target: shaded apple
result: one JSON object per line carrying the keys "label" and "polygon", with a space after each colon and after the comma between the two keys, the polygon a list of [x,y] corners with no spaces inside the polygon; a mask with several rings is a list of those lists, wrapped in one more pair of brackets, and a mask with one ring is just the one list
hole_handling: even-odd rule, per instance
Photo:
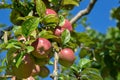
{"label": "shaded apple", "polygon": [[73,53],[72,49],[68,48],[66,48],[62,49],[59,53],[59,63],[64,66],[66,67],[70,67],[74,62],[75,58],[74,51]]}
{"label": "shaded apple", "polygon": [[57,15],[57,14],[54,10],[50,9],[46,9],[46,15]]}
{"label": "shaded apple", "polygon": [[18,69],[14,64],[12,67],[13,75],[17,77],[19,79],[27,78],[31,75],[32,71],[35,66],[34,64],[35,64],[34,60],[31,55],[27,54],[26,53],[22,59],[22,62],[21,63],[18,67]]}
{"label": "shaded apple", "polygon": [[41,69],[38,75],[43,78],[47,77],[49,74],[50,73],[49,69],[45,66],[41,66]]}
{"label": "shaded apple", "polygon": [[44,58],[48,55],[51,50],[51,45],[50,41],[44,38],[38,38],[37,40],[32,43],[33,48],[34,46],[34,51],[31,53],[37,58]]}

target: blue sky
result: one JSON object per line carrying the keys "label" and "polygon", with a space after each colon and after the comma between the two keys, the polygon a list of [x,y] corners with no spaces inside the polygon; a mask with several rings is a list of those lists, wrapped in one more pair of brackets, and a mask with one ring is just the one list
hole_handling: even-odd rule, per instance
{"label": "blue sky", "polygon": [[[102,33],[106,33],[108,27],[115,26],[116,24],[115,20],[114,19],[110,19],[110,13],[111,9],[116,7],[120,5],[119,4],[118,1],[120,0],[98,0],[96,4],[91,13],[87,15],[88,20],[86,21],[91,24],[90,26],[91,28],[96,30],[97,31],[101,32]],[[7,24],[9,27],[11,24],[9,19],[10,11],[11,10],[6,9],[2,10],[1,8],[0,13],[0,23]],[[87,3],[91,0],[83,0],[83,1],[80,5],[79,7],[75,7],[71,12],[72,13],[75,15],[78,11],[83,9],[89,4]],[[78,31],[84,31],[84,27],[83,29],[82,25],[79,24],[77,28]],[[43,80],[53,80],[49,78],[45,79]],[[50,68],[52,68],[51,66]],[[51,70],[52,72],[52,69]]]}

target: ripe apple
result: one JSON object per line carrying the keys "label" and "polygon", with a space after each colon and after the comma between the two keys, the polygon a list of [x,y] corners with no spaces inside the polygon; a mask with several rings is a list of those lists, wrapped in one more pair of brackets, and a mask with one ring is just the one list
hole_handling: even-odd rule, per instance
{"label": "ripe apple", "polygon": [[72,49],[68,48],[66,48],[62,49],[59,53],[59,63],[64,66],[66,67],[70,67],[74,62],[75,58],[74,51],[73,53]]}
{"label": "ripe apple", "polygon": [[60,36],[65,29],[69,29],[67,30],[72,31],[72,26],[70,22],[66,19],[65,20],[65,24],[64,22],[63,26],[60,26],[55,28],[54,33],[56,36]]}
{"label": "ripe apple", "polygon": [[61,25],[61,27],[69,30],[70,31],[74,30],[72,28],[71,22],[70,24],[69,20],[65,19],[65,21],[62,27]]}
{"label": "ripe apple", "polygon": [[58,27],[57,27],[54,32],[54,33],[56,36],[60,36],[65,29],[66,28]]}
{"label": "ripe apple", "polygon": [[34,59],[32,58],[33,57],[28,54],[25,54],[23,58],[21,63],[17,69],[17,67],[13,65],[12,68],[13,75],[17,77],[18,79],[29,78],[27,77],[31,76],[32,71],[35,66],[34,63],[35,65]]}
{"label": "ripe apple", "polygon": [[57,14],[54,10],[50,9],[46,9],[46,15],[57,15]]}
{"label": "ripe apple", "polygon": [[49,69],[45,66],[41,66],[41,69],[38,75],[43,78],[47,77],[49,74],[50,73]]}
{"label": "ripe apple", "polygon": [[31,53],[37,58],[45,58],[47,56],[51,49],[51,43],[49,42],[50,41],[44,38],[38,38],[37,40],[32,43],[33,48],[34,46],[34,51]]}

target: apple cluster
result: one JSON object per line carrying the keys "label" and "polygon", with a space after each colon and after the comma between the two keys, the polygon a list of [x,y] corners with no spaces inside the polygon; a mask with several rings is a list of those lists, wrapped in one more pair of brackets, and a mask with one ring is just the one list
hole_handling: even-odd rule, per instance
{"label": "apple cluster", "polygon": [[[50,41],[50,40],[43,38],[40,37],[38,38],[33,42],[32,42],[31,46],[35,47],[34,48],[34,50],[30,53],[32,54],[25,54],[20,65],[18,66],[20,67],[12,66],[12,72],[14,76],[16,76],[12,78],[14,79],[16,77],[19,79],[23,78],[27,79],[34,80],[33,77],[37,75],[40,75],[38,76],[45,78],[43,77],[47,77],[50,72],[48,68],[45,66],[50,60],[52,56],[53,58],[53,53],[51,53],[54,47],[53,47],[51,42]],[[59,62],[62,66],[66,67],[70,67],[74,62],[75,58],[74,51],[72,49],[68,48],[61,48],[61,50],[60,48],[58,52],[59,58]],[[53,32],[54,35],[58,37],[62,36],[61,35],[66,29],[71,32],[73,30],[72,27],[71,22],[70,24],[69,20],[65,19],[64,22],[65,23],[61,26],[56,26]],[[46,9],[46,15],[57,15],[57,14],[54,10],[50,9]],[[26,40],[23,36],[19,38],[18,37],[18,41],[22,41],[20,40],[26,41]],[[18,56],[13,54],[14,58]]]}

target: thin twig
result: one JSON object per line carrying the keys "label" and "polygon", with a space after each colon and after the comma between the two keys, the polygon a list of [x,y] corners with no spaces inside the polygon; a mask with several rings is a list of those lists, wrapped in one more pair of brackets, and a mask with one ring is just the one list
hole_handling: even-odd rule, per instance
{"label": "thin twig", "polygon": [[54,63],[54,67],[53,76],[53,80],[58,80],[58,62],[59,56],[57,52],[55,52],[54,57],[55,58]]}
{"label": "thin twig", "polygon": [[87,8],[78,12],[70,21],[71,24],[75,23],[75,22],[81,18],[81,17],[90,13],[94,6],[97,1],[98,0],[91,0]]}
{"label": "thin twig", "polygon": [[4,75],[0,76],[0,78],[10,78],[14,76],[11,75]]}

